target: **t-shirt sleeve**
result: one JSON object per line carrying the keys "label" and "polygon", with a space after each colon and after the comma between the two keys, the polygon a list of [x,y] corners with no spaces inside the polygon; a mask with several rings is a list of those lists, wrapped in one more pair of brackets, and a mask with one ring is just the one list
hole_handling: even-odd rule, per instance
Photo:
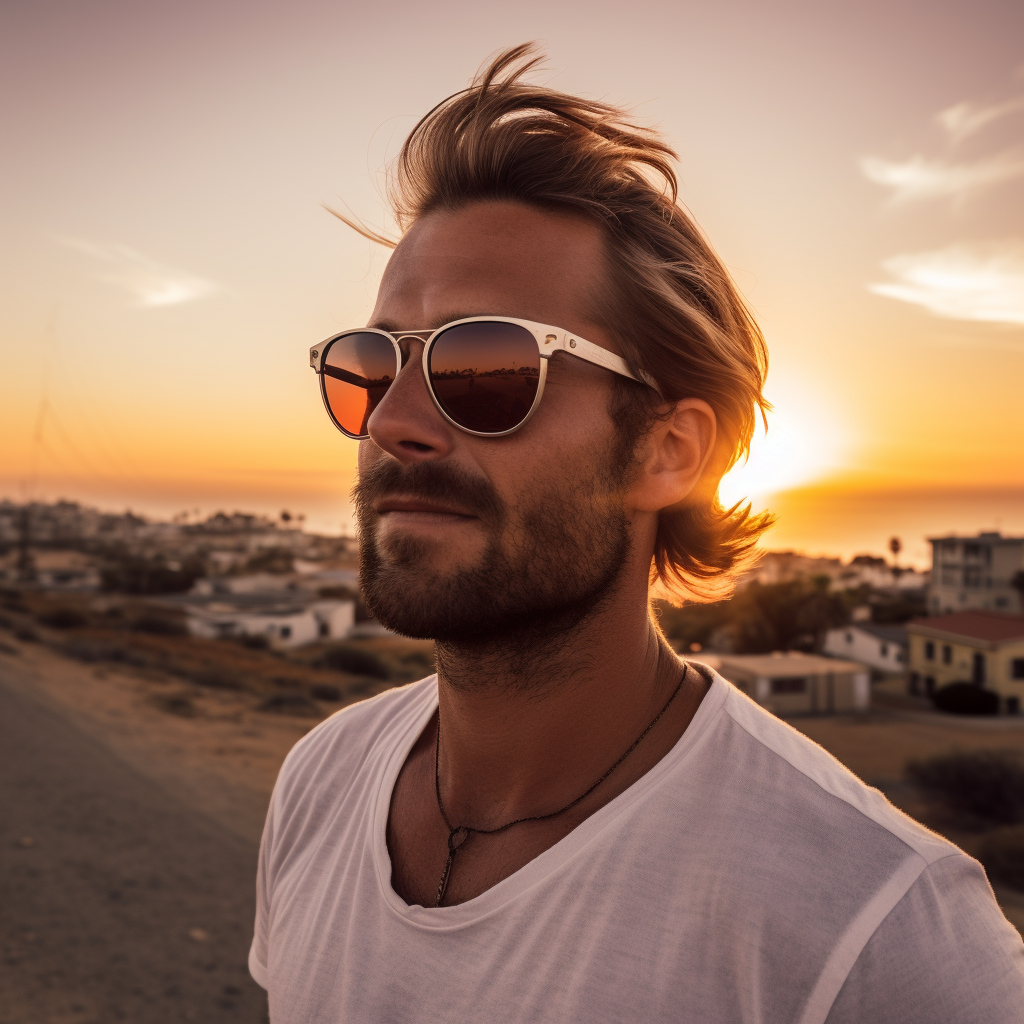
{"label": "t-shirt sleeve", "polygon": [[253,937],[248,958],[248,965],[250,973],[256,982],[264,989],[268,989],[268,948],[269,926],[269,859],[274,829],[275,801],[272,796],[261,841],[257,871],[256,886],[256,911]]}
{"label": "t-shirt sleeve", "polygon": [[827,1017],[827,1024],[1017,1024],[1024,1020],[1024,942],[1001,913],[980,864],[965,855],[953,855],[929,865],[872,935],[850,972]]}

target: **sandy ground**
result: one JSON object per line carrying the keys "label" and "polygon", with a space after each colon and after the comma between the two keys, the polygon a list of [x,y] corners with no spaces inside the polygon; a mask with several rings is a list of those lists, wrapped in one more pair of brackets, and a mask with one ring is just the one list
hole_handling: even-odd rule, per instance
{"label": "sandy ground", "polygon": [[[0,672],[5,664],[18,670],[14,685],[33,688],[72,712],[76,723],[144,775],[174,791],[183,793],[198,809],[216,819],[247,840],[258,843],[269,798],[281,761],[293,745],[318,719],[257,712],[258,697],[241,691],[204,689],[152,673],[140,674],[136,670],[85,665],[58,655],[45,646],[5,639],[5,646],[21,651],[17,656],[0,654]],[[165,710],[174,697],[187,695],[199,714],[188,718]]]}

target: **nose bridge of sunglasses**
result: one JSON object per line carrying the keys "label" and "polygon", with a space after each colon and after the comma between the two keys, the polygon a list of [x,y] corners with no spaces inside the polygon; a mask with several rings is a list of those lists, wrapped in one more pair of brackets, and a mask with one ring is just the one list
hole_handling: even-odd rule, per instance
{"label": "nose bridge of sunglasses", "polygon": [[[413,357],[414,351],[421,352],[429,337],[432,332],[428,331],[403,331],[394,334],[400,353],[400,369],[405,367]],[[419,350],[414,350],[414,345],[417,341],[420,346]]]}

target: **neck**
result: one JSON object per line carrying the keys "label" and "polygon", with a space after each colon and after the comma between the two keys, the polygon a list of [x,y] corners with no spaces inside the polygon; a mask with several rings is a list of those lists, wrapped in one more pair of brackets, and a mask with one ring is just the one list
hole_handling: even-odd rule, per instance
{"label": "neck", "polygon": [[546,633],[506,637],[486,643],[438,645],[439,714],[442,726],[440,777],[451,822],[489,829],[513,818],[553,811],[584,791],[614,763],[659,712],[679,682],[682,666],[649,616],[645,590],[639,594],[618,593],[570,628]]}

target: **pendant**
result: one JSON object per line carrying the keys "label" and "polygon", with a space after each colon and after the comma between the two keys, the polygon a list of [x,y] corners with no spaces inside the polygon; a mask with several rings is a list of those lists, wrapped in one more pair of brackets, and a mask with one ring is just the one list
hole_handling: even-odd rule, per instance
{"label": "pendant", "polygon": [[450,830],[448,841],[448,854],[438,889],[435,906],[440,907],[446,893],[456,852],[469,836],[472,830],[464,826],[459,826]]}

